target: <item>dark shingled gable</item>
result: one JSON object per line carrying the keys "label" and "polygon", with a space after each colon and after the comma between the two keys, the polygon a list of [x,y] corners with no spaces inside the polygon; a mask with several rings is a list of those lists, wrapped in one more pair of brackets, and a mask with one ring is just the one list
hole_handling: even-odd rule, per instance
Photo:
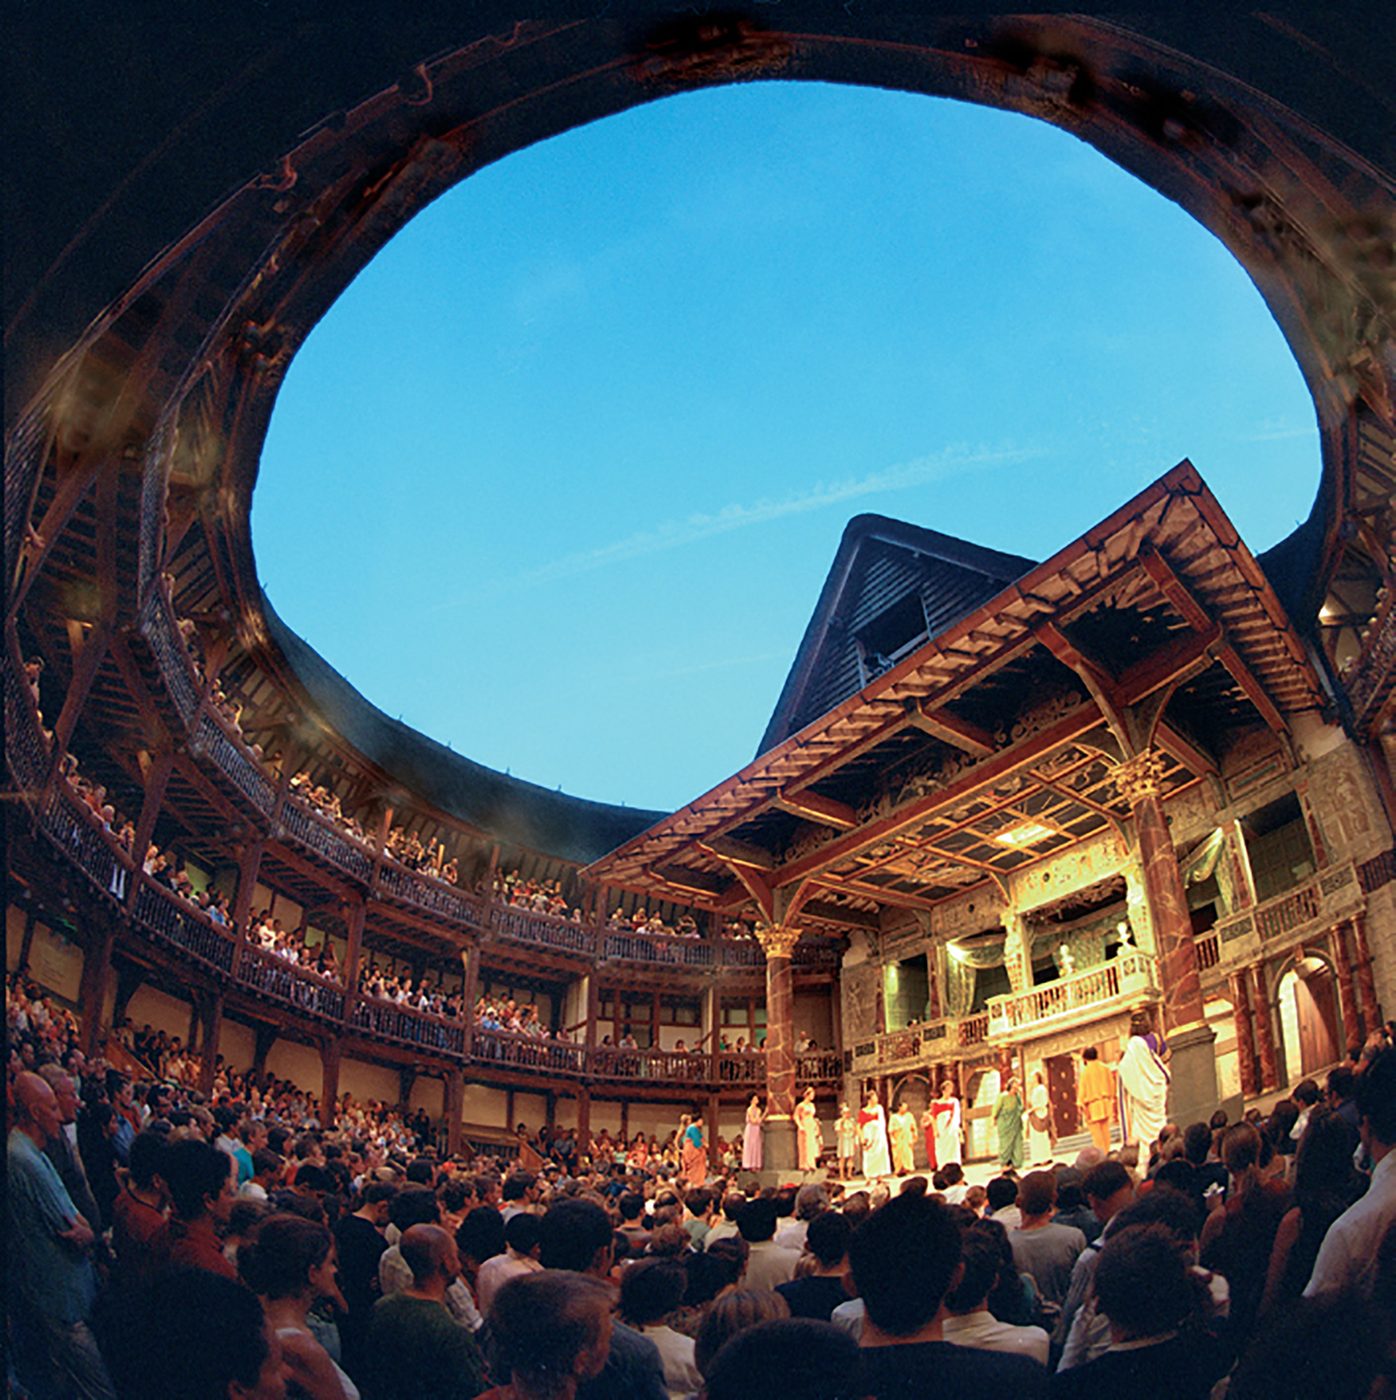
{"label": "dark shingled gable", "polygon": [[854,633],[915,594],[921,598],[929,640],[1034,567],[1038,561],[982,547],[946,534],[875,514],[861,514],[850,520],[756,755],[764,754],[859,690],[864,683],[858,667]]}
{"label": "dark shingled gable", "polygon": [[505,775],[462,756],[377,709],[278,617],[264,593],[261,599],[269,634],[327,725],[372,762],[426,802],[492,834],[496,839],[569,861],[587,864],[669,815],[665,812],[623,807],[578,798]]}

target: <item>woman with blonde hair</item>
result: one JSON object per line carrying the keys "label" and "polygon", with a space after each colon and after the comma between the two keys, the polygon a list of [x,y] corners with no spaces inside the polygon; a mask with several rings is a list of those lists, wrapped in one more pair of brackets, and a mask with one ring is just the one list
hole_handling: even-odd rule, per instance
{"label": "woman with blonde hair", "polygon": [[725,1343],[738,1334],[761,1323],[790,1316],[788,1304],[780,1294],[770,1290],[736,1289],[717,1298],[711,1304],[698,1332],[695,1347],[695,1360],[699,1370],[706,1377],[714,1359]]}

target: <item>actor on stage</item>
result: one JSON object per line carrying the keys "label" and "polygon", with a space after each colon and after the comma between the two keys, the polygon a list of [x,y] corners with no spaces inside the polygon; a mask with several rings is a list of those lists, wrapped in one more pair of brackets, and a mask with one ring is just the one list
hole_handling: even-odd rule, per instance
{"label": "actor on stage", "polygon": [[1019,1095],[1016,1076],[1010,1074],[997,1100],[994,1113],[999,1159],[1002,1165],[1020,1170],[1024,1164],[1023,1123],[1023,1104]]}
{"label": "actor on stage", "polygon": [[746,1111],[742,1151],[742,1166],[744,1170],[761,1171],[763,1166],[763,1128],[764,1118],[759,1095],[753,1095]]}
{"label": "actor on stage", "polygon": [[1033,1083],[1029,1093],[1027,1118],[1028,1136],[1027,1154],[1030,1166],[1050,1163],[1052,1157],[1051,1122],[1049,1093],[1042,1071],[1037,1071],[1034,1075]]}
{"label": "actor on stage", "polygon": [[881,1105],[876,1090],[868,1090],[859,1118],[863,1162],[862,1167],[864,1176],[870,1180],[882,1179],[891,1175],[891,1167],[885,1111]]}
{"label": "actor on stage", "polygon": [[839,1178],[845,1180],[853,1175],[855,1166],[859,1140],[859,1127],[857,1118],[853,1115],[846,1103],[840,1103],[840,1112],[835,1124]]}
{"label": "actor on stage", "polygon": [[1077,1085],[1077,1098],[1081,1116],[1095,1146],[1107,1154],[1110,1146],[1110,1129],[1115,1107],[1116,1091],[1113,1073],[1099,1058],[1097,1049],[1093,1046],[1084,1048],[1082,1066]]}
{"label": "actor on stage", "polygon": [[1148,1015],[1137,1012],[1131,1018],[1130,1037],[1117,1071],[1122,1131],[1125,1144],[1138,1144],[1141,1150],[1141,1166],[1147,1162],[1148,1148],[1161,1133],[1167,1117],[1167,1099],[1170,1077],[1161,1056],[1164,1042],[1152,1032]]}
{"label": "actor on stage", "polygon": [[681,1121],[680,1146],[682,1175],[689,1186],[699,1187],[705,1183],[708,1173],[708,1155],[704,1144],[701,1120],[684,1115]]}
{"label": "actor on stage", "polygon": [[915,1171],[914,1156],[914,1137],[916,1126],[915,1118],[906,1105],[905,1101],[900,1101],[888,1124],[893,1173],[897,1175],[910,1175]]}
{"label": "actor on stage", "polygon": [[816,1169],[819,1157],[823,1149],[823,1137],[817,1114],[814,1088],[807,1088],[795,1110],[794,1117],[797,1130],[797,1164],[801,1171],[812,1171]]}
{"label": "actor on stage", "polygon": [[934,1146],[932,1161],[934,1167],[943,1168],[949,1164],[961,1162],[963,1129],[962,1106],[951,1081],[947,1080],[942,1083],[939,1097],[931,1102],[928,1110],[932,1117],[932,1138],[928,1146]]}

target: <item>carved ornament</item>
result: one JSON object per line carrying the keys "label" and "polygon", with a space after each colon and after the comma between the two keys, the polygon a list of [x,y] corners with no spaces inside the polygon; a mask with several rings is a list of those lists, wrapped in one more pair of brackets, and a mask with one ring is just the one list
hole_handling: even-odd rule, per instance
{"label": "carved ornament", "polygon": [[1116,767],[1112,776],[1116,789],[1134,811],[1146,799],[1157,799],[1161,797],[1165,765],[1162,757],[1155,749],[1145,749],[1133,758],[1125,761]]}
{"label": "carved ornament", "polygon": [[755,928],[755,935],[768,959],[777,958],[790,959],[801,935],[801,929],[791,925],[770,925],[759,922]]}

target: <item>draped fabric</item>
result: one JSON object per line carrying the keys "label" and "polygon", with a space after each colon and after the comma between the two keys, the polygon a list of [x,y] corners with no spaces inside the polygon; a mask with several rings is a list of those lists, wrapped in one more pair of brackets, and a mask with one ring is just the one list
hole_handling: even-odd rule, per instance
{"label": "draped fabric", "polygon": [[1225,848],[1225,833],[1219,826],[1181,862],[1181,872],[1185,885],[1201,883],[1212,876],[1216,872],[1219,860]]}
{"label": "draped fabric", "polygon": [[974,1002],[977,969],[1001,966],[1004,961],[1004,937],[999,937],[969,948],[953,944],[946,946],[946,1014],[954,1019],[969,1015]]}
{"label": "draped fabric", "polygon": [[1066,943],[1074,960],[1074,971],[1081,972],[1106,962],[1106,947],[1123,915],[1123,910],[1116,906],[1093,919],[1076,926],[1040,930],[1033,935],[1031,956],[1034,964],[1049,953],[1059,975],[1064,975],[1060,946]]}

